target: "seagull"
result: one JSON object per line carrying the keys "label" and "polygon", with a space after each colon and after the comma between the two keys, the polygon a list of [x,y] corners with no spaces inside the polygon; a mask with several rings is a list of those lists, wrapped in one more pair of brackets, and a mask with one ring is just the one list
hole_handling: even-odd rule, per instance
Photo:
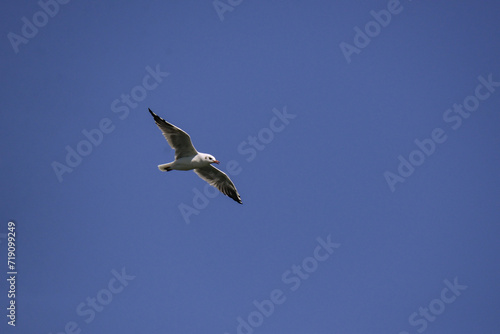
{"label": "seagull", "polygon": [[169,144],[175,151],[175,160],[169,163],[158,165],[159,171],[183,170],[181,171],[193,170],[202,179],[216,188],[225,195],[231,198],[240,204],[242,204],[241,198],[234,184],[226,174],[212,165],[213,163],[220,164],[213,155],[198,152],[194,147],[189,136],[186,132],[172,124],[167,122],[148,108],[149,111]]}

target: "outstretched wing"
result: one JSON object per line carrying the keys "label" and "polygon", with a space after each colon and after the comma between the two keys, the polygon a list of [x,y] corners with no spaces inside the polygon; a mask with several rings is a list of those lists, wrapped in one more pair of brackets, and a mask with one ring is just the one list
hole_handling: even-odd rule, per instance
{"label": "outstretched wing", "polygon": [[239,203],[242,204],[241,198],[234,184],[231,180],[225,173],[210,164],[209,166],[194,169],[195,173],[200,177],[211,185],[217,188],[221,192],[234,200]]}
{"label": "outstretched wing", "polygon": [[160,129],[171,147],[175,150],[175,159],[192,156],[198,154],[197,150],[196,150],[192,144],[190,136],[186,132],[179,128],[174,125],[167,122],[149,109],[148,109],[155,121],[157,125]]}

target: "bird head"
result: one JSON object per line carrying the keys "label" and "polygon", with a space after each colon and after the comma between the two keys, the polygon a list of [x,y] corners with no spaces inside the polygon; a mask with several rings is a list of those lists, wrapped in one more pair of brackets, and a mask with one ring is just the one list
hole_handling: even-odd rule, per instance
{"label": "bird head", "polygon": [[205,157],[205,159],[209,161],[210,163],[214,163],[219,164],[221,163],[217,160],[216,159],[214,156],[207,154]]}

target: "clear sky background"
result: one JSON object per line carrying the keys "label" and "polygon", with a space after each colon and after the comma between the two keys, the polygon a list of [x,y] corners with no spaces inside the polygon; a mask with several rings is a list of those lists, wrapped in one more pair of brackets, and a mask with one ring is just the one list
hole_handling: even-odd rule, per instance
{"label": "clear sky background", "polygon": [[[500,187],[499,168],[500,126],[500,26],[498,1],[356,1],[233,1],[217,11],[211,1],[75,1],[46,8],[54,17],[42,14],[38,1],[6,1],[0,11],[1,122],[0,195],[0,333],[324,333],[500,333]],[[222,195],[205,199],[195,196],[206,184],[192,172],[160,172],[156,165],[172,161],[174,155],[146,108],[190,133],[197,150],[213,154],[226,172],[230,161],[238,163],[230,175],[242,197],[243,206]],[[7,222],[16,222],[16,328],[7,325]],[[72,167],[66,163],[68,148],[88,155],[70,160]],[[418,164],[411,175],[398,156]],[[472,111],[455,112],[452,107],[465,102]],[[429,154],[419,153],[415,140],[423,141]],[[427,141],[437,128],[437,144]],[[34,19],[40,25],[36,34],[30,27]],[[340,44],[352,51],[346,58]],[[286,110],[286,121],[275,118]],[[322,248],[329,239],[336,247]],[[190,209],[187,219],[179,208]],[[84,133],[94,135],[92,145]],[[386,181],[389,171],[394,189]]]}

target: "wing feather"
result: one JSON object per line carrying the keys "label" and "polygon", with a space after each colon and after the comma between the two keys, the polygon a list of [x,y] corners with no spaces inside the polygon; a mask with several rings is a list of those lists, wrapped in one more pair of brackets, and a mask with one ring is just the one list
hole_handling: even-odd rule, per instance
{"label": "wing feather", "polygon": [[234,184],[231,180],[225,173],[210,164],[209,166],[194,169],[195,173],[201,178],[207,182],[211,185],[215,187],[221,192],[232,199],[241,204],[242,204],[241,198]]}
{"label": "wing feather", "polygon": [[175,159],[192,156],[198,153],[192,144],[190,136],[186,132],[179,128],[174,125],[167,122],[149,109],[149,111],[153,117],[158,127],[159,127],[170,146],[175,150]]}

